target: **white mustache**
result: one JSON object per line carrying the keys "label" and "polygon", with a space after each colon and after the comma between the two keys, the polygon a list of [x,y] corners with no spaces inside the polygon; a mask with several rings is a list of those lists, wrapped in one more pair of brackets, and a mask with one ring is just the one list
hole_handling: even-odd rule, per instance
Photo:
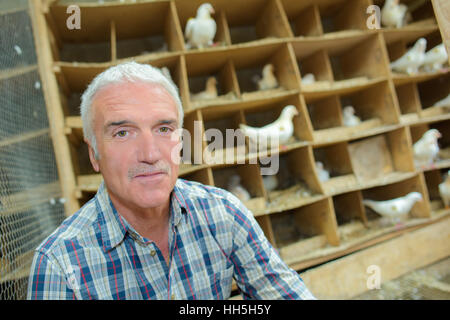
{"label": "white mustache", "polygon": [[159,161],[154,164],[148,164],[142,163],[128,170],[128,177],[131,179],[137,176],[141,175],[157,173],[161,172],[164,173],[170,174],[171,170],[171,169],[170,165],[163,161]]}

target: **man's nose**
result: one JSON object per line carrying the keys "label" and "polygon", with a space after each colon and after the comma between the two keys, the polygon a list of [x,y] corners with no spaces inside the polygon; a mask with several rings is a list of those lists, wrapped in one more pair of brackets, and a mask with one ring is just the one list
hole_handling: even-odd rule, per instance
{"label": "man's nose", "polygon": [[151,131],[144,131],[138,138],[137,150],[138,160],[139,162],[154,163],[161,159],[161,151],[158,144],[156,139]]}

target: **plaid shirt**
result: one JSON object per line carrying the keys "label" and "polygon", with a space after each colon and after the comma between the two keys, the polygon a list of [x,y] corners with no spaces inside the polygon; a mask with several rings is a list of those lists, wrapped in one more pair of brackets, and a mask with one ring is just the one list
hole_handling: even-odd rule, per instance
{"label": "plaid shirt", "polygon": [[69,218],[37,248],[33,260],[28,288],[28,299],[228,299],[231,292],[232,278],[234,278],[245,299],[315,299],[296,272],[287,267],[270,244],[250,211],[232,194],[224,190],[194,182],[178,179],[171,196],[169,240],[170,262],[168,266],[161,252],[152,241],[139,235],[114,208],[103,181],[95,197]]}

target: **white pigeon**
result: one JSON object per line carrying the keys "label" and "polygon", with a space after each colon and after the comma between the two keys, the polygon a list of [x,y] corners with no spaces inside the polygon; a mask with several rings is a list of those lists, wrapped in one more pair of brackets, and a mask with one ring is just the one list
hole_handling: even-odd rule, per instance
{"label": "white pigeon", "polygon": [[214,77],[209,77],[206,82],[206,86],[205,90],[195,94],[191,93],[191,100],[193,101],[208,100],[217,98],[218,94],[216,86],[217,82],[216,78]]}
{"label": "white pigeon", "polygon": [[210,3],[204,3],[197,8],[197,13],[195,18],[189,18],[186,24],[185,31],[185,37],[187,41],[187,48],[197,48],[201,49],[213,45],[213,40],[215,36],[217,27],[215,20],[210,15],[215,13],[214,9]]}
{"label": "white pigeon", "polygon": [[276,189],[278,185],[278,180],[276,176],[277,175],[266,175],[262,177],[264,186],[266,190],[270,192]]}
{"label": "white pigeon", "polygon": [[422,137],[413,145],[414,157],[414,161],[416,166],[425,166],[432,165],[437,156],[439,152],[439,146],[437,140],[442,137],[441,133],[436,129],[430,129],[424,133]]}
{"label": "white pigeon", "polygon": [[387,217],[390,219],[394,219],[404,217],[409,213],[416,202],[424,200],[422,194],[418,192],[410,192],[405,196],[385,201],[363,200],[363,204],[382,216]]}
{"label": "white pigeon", "polygon": [[328,181],[330,179],[330,175],[329,173],[324,167],[323,163],[319,161],[316,161],[316,166],[319,179],[322,182]]}
{"label": "white pigeon", "polygon": [[444,43],[441,43],[425,53],[425,58],[422,66],[425,71],[429,72],[433,72],[441,70],[443,66],[448,60],[448,56]]}
{"label": "white pigeon", "polygon": [[447,173],[447,176],[444,182],[443,182],[438,186],[440,195],[444,204],[446,209],[449,209],[450,205],[450,169]]}
{"label": "white pigeon", "polygon": [[355,110],[353,106],[349,105],[343,108],[343,120],[344,126],[349,127],[360,125],[361,121],[359,117],[355,115]]}
{"label": "white pigeon", "polygon": [[433,105],[433,106],[438,107],[446,106],[450,106],[450,94],[448,94],[447,97],[440,100]]}
{"label": "white pigeon", "polygon": [[270,145],[270,141],[278,139],[279,144],[282,145],[286,144],[293,135],[294,131],[293,117],[299,114],[297,108],[293,105],[286,105],[283,109],[278,119],[271,123],[260,128],[248,126],[249,125],[241,124],[239,125],[244,135],[248,136],[251,142],[256,144],[261,149],[266,147]]}
{"label": "white pigeon", "polygon": [[302,85],[306,85],[313,84],[315,82],[315,78],[314,74],[310,73],[308,73],[304,75],[301,79],[301,81]]}
{"label": "white pigeon", "polygon": [[392,27],[399,28],[405,25],[409,18],[408,13],[408,9],[406,5],[399,3],[399,0],[386,0],[383,7],[381,11],[381,23],[386,27]]}
{"label": "white pigeon", "polygon": [[257,74],[254,78],[253,76],[253,81],[257,83],[258,89],[259,90],[267,90],[277,88],[279,84],[277,79],[274,73],[274,66],[271,64],[267,64],[263,66],[262,74],[262,78],[258,75]]}
{"label": "white pigeon", "polygon": [[242,201],[245,201],[250,200],[251,197],[248,191],[240,184],[240,180],[241,180],[240,176],[236,174],[235,174],[230,177],[228,184],[228,191],[229,191]]}
{"label": "white pigeon", "polygon": [[391,70],[406,73],[410,75],[418,73],[418,69],[423,63],[425,59],[425,54],[426,46],[427,42],[425,38],[419,38],[415,43],[412,48],[411,48],[403,55],[395,61],[390,63]]}

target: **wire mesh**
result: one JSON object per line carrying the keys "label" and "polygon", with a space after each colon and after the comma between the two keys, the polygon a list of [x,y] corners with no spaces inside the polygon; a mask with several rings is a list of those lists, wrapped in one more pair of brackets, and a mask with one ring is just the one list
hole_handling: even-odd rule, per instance
{"label": "wire mesh", "polygon": [[2,0],[0,6],[0,213],[0,300],[26,299],[29,272],[34,250],[64,219],[64,207],[59,184],[56,164],[40,78],[38,69],[31,22],[26,1],[12,1]]}

